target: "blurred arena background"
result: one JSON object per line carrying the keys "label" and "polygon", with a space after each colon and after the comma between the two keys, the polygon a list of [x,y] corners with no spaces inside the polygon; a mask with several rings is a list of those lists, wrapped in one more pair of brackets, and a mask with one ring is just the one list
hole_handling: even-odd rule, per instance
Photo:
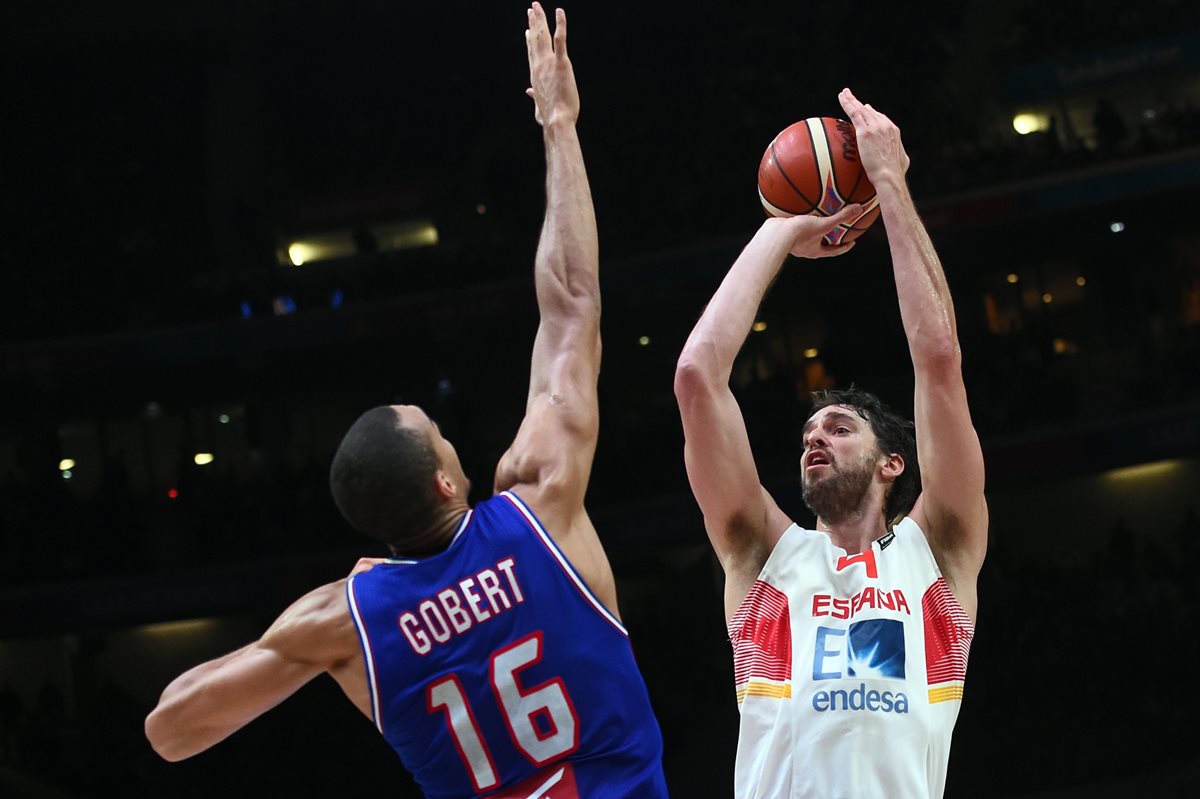
{"label": "blurred arena background", "polygon": [[[157,759],[142,736],[142,719],[174,673],[251,640],[294,597],[379,551],[338,517],[326,485],[328,463],[345,427],[371,404],[418,402],[456,444],[481,499],[521,416],[535,319],[530,268],[543,208],[541,139],[525,97],[524,2],[201,2],[89,4],[52,1],[11,3],[0,37],[5,84],[0,312],[0,795],[37,797],[270,795],[418,796],[391,750],[325,677],[212,751],[173,766]],[[840,115],[835,92],[846,85],[899,123],[912,160],[910,181],[955,293],[969,395],[987,459],[992,548],[981,578],[981,610],[951,759],[947,797],[1186,796],[1200,772],[1190,727],[1200,708],[1189,670],[1199,662],[1196,558],[1200,543],[1200,131],[1200,13],[1186,0],[893,4],[676,2],[624,5],[580,0],[566,7],[583,107],[579,127],[599,218],[604,299],[601,439],[588,502],[617,574],[621,605],[664,729],[669,784],[677,797],[727,797],[737,732],[731,656],[721,619],[720,578],[685,478],[671,373],[687,332],[761,215],[754,170],[775,132],[804,116]],[[858,383],[908,411],[913,387],[880,224],[843,260],[789,264],[768,298],[734,375],[765,481],[799,520],[798,425],[810,389]]]}

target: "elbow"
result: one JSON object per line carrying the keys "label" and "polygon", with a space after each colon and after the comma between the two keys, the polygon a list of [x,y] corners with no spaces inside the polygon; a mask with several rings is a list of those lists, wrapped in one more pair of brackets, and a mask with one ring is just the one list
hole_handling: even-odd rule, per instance
{"label": "elbow", "polygon": [[915,364],[924,371],[933,374],[952,374],[961,372],[961,365],[962,361],[961,352],[956,336],[949,334],[935,337],[925,342],[918,348],[914,349],[913,355]]}
{"label": "elbow", "polygon": [[674,380],[674,392],[677,400],[683,403],[700,393],[710,390],[716,379],[714,370],[703,361],[691,347],[686,347],[677,362]]}
{"label": "elbow", "polygon": [[711,354],[702,349],[698,352],[686,346],[684,351],[677,362],[673,388],[677,403],[686,429],[689,418],[696,418],[698,414],[703,415],[706,409],[710,409],[722,393],[729,390],[728,382],[729,376],[728,371],[722,371]]}
{"label": "elbow", "polygon": [[144,723],[144,730],[146,737],[155,753],[168,762],[178,762],[187,758],[193,753],[184,749],[178,737],[170,734],[171,726],[161,706],[148,715]]}

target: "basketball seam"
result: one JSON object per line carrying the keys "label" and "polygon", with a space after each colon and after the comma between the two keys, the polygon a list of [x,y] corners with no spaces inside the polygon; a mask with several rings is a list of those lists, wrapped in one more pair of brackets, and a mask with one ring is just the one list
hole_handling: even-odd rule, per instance
{"label": "basketball seam", "polygon": [[[776,154],[775,146],[777,141],[773,140],[770,145],[771,155],[771,159],[779,173],[793,190],[806,202],[811,206],[819,210],[819,204],[813,201],[803,192],[799,189],[783,169]],[[785,208],[781,209],[797,215],[802,215],[802,212],[795,211]],[[811,131],[809,134],[811,142]]]}
{"label": "basketball seam", "polygon": [[[822,206],[826,192],[831,181],[835,191],[838,191],[837,180],[837,171],[833,155],[832,142],[824,118],[810,118],[806,123],[805,127],[810,139],[810,149],[821,186],[821,199],[817,202],[815,210],[821,217],[828,217],[836,214],[840,207],[828,214]],[[824,140],[822,145],[818,146],[814,136],[814,126],[819,128]],[[823,150],[828,162],[828,172],[821,169],[821,156],[817,153]],[[838,197],[845,205],[845,199],[839,193]],[[813,125],[814,120],[818,121],[818,125]]]}

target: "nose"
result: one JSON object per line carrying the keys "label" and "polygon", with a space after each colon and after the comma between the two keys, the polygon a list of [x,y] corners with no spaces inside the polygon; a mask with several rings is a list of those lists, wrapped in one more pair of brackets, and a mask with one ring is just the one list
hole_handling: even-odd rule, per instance
{"label": "nose", "polygon": [[807,448],[817,447],[822,448],[827,448],[828,442],[827,438],[821,429],[817,428],[810,431],[804,438],[803,444]]}

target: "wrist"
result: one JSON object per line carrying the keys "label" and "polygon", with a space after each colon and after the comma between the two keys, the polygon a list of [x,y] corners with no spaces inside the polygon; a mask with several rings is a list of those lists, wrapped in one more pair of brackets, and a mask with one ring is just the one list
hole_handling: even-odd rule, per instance
{"label": "wrist", "polygon": [[577,114],[562,112],[557,112],[550,115],[548,119],[543,123],[543,127],[546,134],[550,135],[575,129]]}
{"label": "wrist", "polygon": [[907,194],[908,190],[905,175],[899,172],[887,171],[880,175],[871,177],[871,181],[877,195],[882,198],[889,197],[894,197]]}

